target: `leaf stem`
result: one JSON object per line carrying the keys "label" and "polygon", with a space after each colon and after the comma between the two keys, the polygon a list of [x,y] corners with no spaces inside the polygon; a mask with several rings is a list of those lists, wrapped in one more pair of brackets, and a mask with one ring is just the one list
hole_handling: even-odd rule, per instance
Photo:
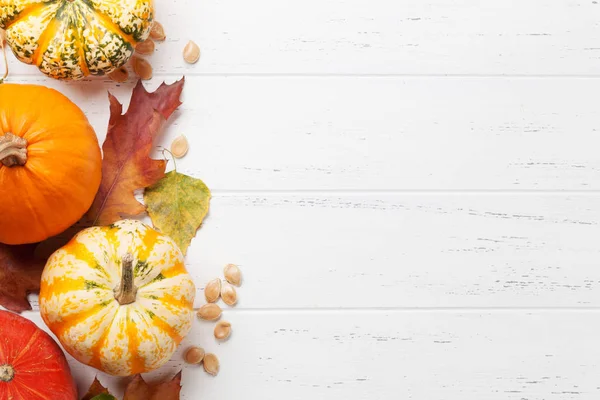
{"label": "leaf stem", "polygon": [[168,152],[171,156],[171,158],[174,164],[174,169],[176,173],[177,171],[177,167],[174,155],[173,154],[171,151],[163,147],[162,150],[163,157],[166,159],[164,160],[168,162],[168,160],[165,155],[165,152]]}

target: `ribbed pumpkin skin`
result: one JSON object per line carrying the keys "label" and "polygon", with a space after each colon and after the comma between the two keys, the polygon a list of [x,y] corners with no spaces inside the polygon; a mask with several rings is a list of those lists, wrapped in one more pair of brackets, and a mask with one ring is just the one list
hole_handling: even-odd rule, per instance
{"label": "ribbed pumpkin skin", "polygon": [[[156,369],[168,361],[181,341],[189,332],[193,318],[194,284],[184,265],[183,255],[172,240],[138,221],[124,220],[110,226],[89,228],[81,232],[69,243],[50,257],[43,273],[39,300],[42,318],[72,356],[83,363],[114,375],[126,376]],[[128,252],[133,256],[134,274],[134,284],[138,288],[135,302],[123,306],[114,298],[121,279],[122,261]]]}
{"label": "ribbed pumpkin skin", "polygon": [[7,244],[20,244],[38,242],[62,232],[79,220],[90,207],[100,184],[101,176],[101,153],[96,134],[82,111],[66,97],[53,89],[32,85],[0,84],[0,136],[10,133],[26,139],[28,158],[25,165],[8,167],[0,164],[0,219],[0,242]]}
{"label": "ribbed pumpkin skin", "polygon": [[77,400],[77,390],[68,365],[63,352],[50,336],[30,321],[13,313],[0,310],[0,366],[9,365],[14,369],[14,378],[8,382],[0,381],[0,399],[5,400],[9,399],[44,400]]}
{"label": "ribbed pumpkin skin", "polygon": [[44,74],[57,79],[80,79],[89,75],[104,75],[125,64],[131,56],[137,43],[146,39],[150,32],[153,16],[152,0],[0,0],[0,28],[5,28],[7,41],[17,58],[25,63],[36,65]]}

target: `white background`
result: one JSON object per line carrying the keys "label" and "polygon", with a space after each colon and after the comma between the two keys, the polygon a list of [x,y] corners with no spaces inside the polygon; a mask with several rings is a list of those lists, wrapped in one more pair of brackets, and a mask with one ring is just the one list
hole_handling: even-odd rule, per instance
{"label": "white background", "polygon": [[[156,0],[157,18],[164,24],[168,38],[151,58],[156,73],[148,88],[186,76],[183,105],[168,124],[160,144],[167,145],[179,134],[187,135],[192,147],[177,169],[204,180],[214,192],[210,215],[188,252],[187,264],[198,286],[197,306],[202,304],[204,283],[220,274],[225,263],[239,263],[245,276],[238,307],[224,312],[235,332],[229,341],[218,345],[212,336],[212,324],[197,322],[183,346],[200,345],[221,358],[220,376],[212,379],[199,368],[182,366],[181,350],[165,368],[147,378],[167,378],[184,367],[182,400],[361,399],[480,400],[589,400],[600,397],[600,80],[600,5],[591,0],[303,0]],[[11,57],[11,81],[45,84],[59,89],[83,108],[103,141],[108,121],[107,89],[126,103],[134,81],[120,85],[102,79],[68,84],[45,80],[34,67],[20,65]],[[195,66],[185,64],[180,53],[190,38],[199,44],[203,55]],[[89,385],[96,372],[73,361],[71,365],[82,391]],[[100,374],[101,381],[118,391],[125,381]],[[43,325],[35,311],[24,315]]]}

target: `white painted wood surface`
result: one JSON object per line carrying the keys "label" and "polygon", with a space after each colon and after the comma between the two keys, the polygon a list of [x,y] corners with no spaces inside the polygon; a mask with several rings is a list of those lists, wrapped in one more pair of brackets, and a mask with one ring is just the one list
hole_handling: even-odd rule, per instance
{"label": "white painted wood surface", "polygon": [[[600,351],[596,345],[600,330],[596,312],[526,311],[412,311],[334,310],[317,312],[312,310],[285,311],[281,310],[259,311],[237,309],[224,314],[232,323],[234,331],[229,341],[219,345],[212,338],[212,324],[198,323],[175,356],[175,360],[148,377],[157,380],[169,378],[179,371],[181,354],[190,343],[203,345],[220,356],[222,368],[218,378],[209,377],[200,367],[186,367],[183,373],[183,399],[279,399],[302,400],[315,398],[336,400],[357,399],[474,399],[512,400],[554,398],[559,399],[592,399],[599,389],[595,372],[599,368]],[[91,370],[72,360],[73,372],[80,383],[91,381]],[[100,381],[113,383],[112,389],[118,391],[122,383],[100,373]],[[32,315],[32,319],[43,326],[39,315]]]}
{"label": "white painted wood surface", "polygon": [[[178,162],[178,170],[202,177],[214,191],[377,190],[600,190],[599,170],[600,120],[594,99],[600,91],[600,79],[545,78],[397,77],[210,77],[193,75],[186,77],[183,106],[176,114],[161,144],[166,145],[179,134],[186,133],[191,145],[190,156]],[[49,85],[86,104],[86,110],[101,140],[105,137],[108,118],[106,90],[110,90],[124,102],[128,101],[132,83],[118,87],[112,82],[74,83],[50,82],[39,77],[35,80]],[[149,86],[154,88],[164,79],[171,83],[181,75],[157,77]]]}
{"label": "white painted wood surface", "polygon": [[[167,45],[161,46],[154,59],[157,73],[202,74],[322,74],[377,75],[381,74],[534,75],[598,75],[600,60],[598,17],[600,5],[591,0],[506,0],[502,1],[478,0],[257,0],[252,2],[237,0],[156,0],[157,16],[164,23],[168,38]],[[203,50],[201,64],[189,67],[181,59],[181,49],[190,38],[197,41]],[[17,66],[15,72],[35,75],[35,67]]]}
{"label": "white painted wood surface", "polygon": [[[223,345],[213,341],[211,325],[200,321],[170,364],[148,377],[167,377],[184,367],[183,399],[309,399],[530,400],[597,399],[600,394],[600,334],[600,156],[600,120],[596,98],[600,88],[600,3],[590,1],[358,0],[255,1],[219,0],[157,2],[157,17],[166,27],[168,38],[151,58],[156,73],[148,88],[186,75],[183,105],[165,131],[162,145],[184,132],[192,144],[189,155],[178,163],[179,170],[205,180],[215,193],[209,217],[191,247],[186,261],[199,289],[197,306],[203,302],[203,285],[231,261],[241,264],[245,276],[238,306],[224,314],[233,324],[235,334]],[[118,85],[105,80],[71,83],[52,82],[11,58],[12,81],[47,84],[62,91],[83,107],[102,140],[109,116],[106,89],[125,101],[133,83]],[[193,342],[217,353],[223,364],[217,379],[181,363],[181,351]],[[203,54],[197,66],[186,65],[179,54],[189,38],[199,43]],[[96,372],[73,361],[71,366],[83,391]],[[100,374],[102,381],[118,392],[125,381]],[[36,311],[24,314],[43,327]]]}

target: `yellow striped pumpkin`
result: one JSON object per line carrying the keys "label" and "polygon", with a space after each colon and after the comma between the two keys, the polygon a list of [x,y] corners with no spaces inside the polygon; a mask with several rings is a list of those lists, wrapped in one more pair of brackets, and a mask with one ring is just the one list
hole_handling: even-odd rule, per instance
{"label": "yellow striped pumpkin", "polygon": [[113,375],[126,376],[156,369],[168,361],[181,341],[189,332],[193,318],[194,284],[184,265],[183,255],[173,240],[138,221],[126,220],[105,227],[94,227],[81,231],[65,246],[54,253],[48,261],[43,273],[39,300],[42,318],[67,351],[75,358],[81,362]]}
{"label": "yellow striped pumpkin", "polygon": [[28,64],[34,64],[45,74],[53,78],[62,79],[79,79],[89,75],[102,75],[110,72],[126,63],[133,53],[136,44],[149,37],[153,16],[152,0],[0,0],[0,28],[5,29],[7,42],[18,59]]}

